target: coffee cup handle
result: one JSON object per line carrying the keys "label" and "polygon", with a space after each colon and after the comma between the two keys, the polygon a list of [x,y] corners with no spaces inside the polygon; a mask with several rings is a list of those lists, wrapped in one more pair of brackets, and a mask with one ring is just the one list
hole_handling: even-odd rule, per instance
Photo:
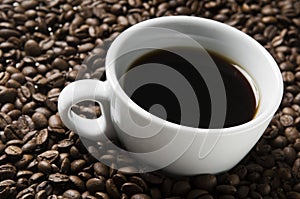
{"label": "coffee cup handle", "polygon": [[[102,82],[102,81],[90,79],[86,79],[84,80],[79,80],[71,83],[64,88],[61,92],[59,96],[58,103],[58,111],[60,115],[61,119],[65,126],[79,135],[91,140],[97,141],[99,140],[104,141],[108,138],[114,138],[115,136],[111,119],[110,112],[110,93],[111,91],[107,81]],[[72,111],[71,109],[74,105],[85,100],[94,101],[100,104],[101,111],[102,115],[96,119],[89,119],[81,117]]]}

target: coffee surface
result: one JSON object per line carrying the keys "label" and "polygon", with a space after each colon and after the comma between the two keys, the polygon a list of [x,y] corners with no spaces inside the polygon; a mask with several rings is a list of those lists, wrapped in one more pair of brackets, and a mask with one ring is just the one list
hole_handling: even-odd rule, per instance
{"label": "coffee surface", "polygon": [[[215,128],[230,127],[242,124],[251,120],[255,114],[257,105],[255,95],[251,86],[248,80],[237,68],[236,64],[230,60],[212,51],[207,51],[211,61],[203,61],[205,57],[204,52],[191,47],[174,47],[167,49],[159,49],[151,51],[137,58],[128,68],[127,72],[138,67],[142,71],[144,67],[170,67],[180,73],[188,82],[191,86],[197,98],[197,104],[192,106],[199,107],[200,115],[198,125],[192,127],[207,128]],[[183,125],[190,126],[190,123],[182,120],[182,109],[181,103],[172,90],[165,85],[162,85],[156,82],[156,79],[153,74],[153,81],[148,84],[142,85],[136,89],[133,93],[129,94],[128,90],[133,81],[133,76],[124,77],[123,87],[125,91],[136,104],[155,115],[174,123]],[[219,99],[215,101],[226,106],[225,120],[215,122],[212,119],[212,103],[214,99],[211,98],[209,88],[199,70],[188,61],[182,57],[180,52],[196,57],[197,67],[217,67],[218,70],[224,84],[226,96],[225,98],[226,102],[221,102]],[[154,105],[157,106],[157,104],[164,108],[164,111],[151,111]],[[175,79],[170,79],[171,75],[167,71],[164,75],[168,81],[178,81]],[[137,74],[148,76],[142,72]],[[217,114],[223,114],[221,109]],[[178,89],[181,89],[179,84]]]}

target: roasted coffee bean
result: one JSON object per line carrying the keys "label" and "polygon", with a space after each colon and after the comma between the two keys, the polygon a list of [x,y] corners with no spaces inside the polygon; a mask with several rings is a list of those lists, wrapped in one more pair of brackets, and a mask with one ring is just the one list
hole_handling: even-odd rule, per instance
{"label": "roasted coffee bean", "polygon": [[100,162],[98,162],[93,165],[94,172],[95,170],[96,175],[105,177],[106,178],[107,178],[109,174],[109,170],[107,166],[104,164]]}
{"label": "roasted coffee bean", "polygon": [[16,197],[17,199],[26,198],[26,199],[29,198],[34,198],[34,194],[35,192],[33,188],[29,187],[25,189],[24,189],[17,194]]}
{"label": "roasted coffee bean", "polygon": [[193,189],[195,190],[191,190],[187,195],[187,199],[195,199],[208,194],[208,192],[204,190],[198,189]]}
{"label": "roasted coffee bean", "polygon": [[21,115],[18,119],[17,124],[16,122],[17,128],[20,130],[15,132],[17,133],[19,137],[24,137],[24,135],[30,131],[33,131],[35,127],[35,126],[31,118],[27,115]]}
{"label": "roasted coffee bean", "polygon": [[[129,178],[129,181],[134,183],[141,187],[141,189],[142,187],[144,192],[145,192],[148,190],[148,186],[146,182],[141,178],[137,176],[133,176]],[[118,175],[117,173],[116,175]]]}
{"label": "roasted coffee bean", "polygon": [[295,199],[300,197],[300,194],[297,192],[291,191],[287,193],[287,198]]}
{"label": "roasted coffee bean", "polygon": [[72,158],[77,159],[81,158],[82,156],[81,152],[74,146],[73,145],[70,149],[70,156],[71,154]]}
{"label": "roasted coffee bean", "polygon": [[200,189],[202,189],[210,191],[214,189],[217,184],[217,179],[214,175],[206,174],[201,174],[203,175],[196,176],[193,180],[193,182],[194,186]]}
{"label": "roasted coffee bean", "polygon": [[37,132],[36,130],[28,132],[26,135],[25,134],[22,140],[24,143],[25,143],[33,139]]}
{"label": "roasted coffee bean", "polygon": [[145,194],[136,194],[132,196],[131,199],[151,199],[151,197]]}
{"label": "roasted coffee bean", "polygon": [[47,194],[45,190],[41,190],[37,192],[35,196],[36,199],[43,199],[47,198]]}
{"label": "roasted coffee bean", "polygon": [[165,178],[162,184],[161,185],[161,193],[164,197],[168,197],[171,196],[172,187],[173,185],[173,180],[172,180],[169,178]]}
{"label": "roasted coffee bean", "polygon": [[16,37],[20,37],[20,32],[16,31],[18,30],[9,29],[1,28],[0,31],[0,37],[7,39],[8,38],[13,36]]}
{"label": "roasted coffee bean", "polygon": [[36,108],[35,111],[36,112],[41,113],[47,117],[45,118],[49,118],[51,115],[51,111],[48,109],[44,107],[38,107],[40,108]]}
{"label": "roasted coffee bean", "polygon": [[48,161],[44,160],[42,162],[41,160],[38,164],[38,167],[39,171],[43,172],[44,173],[51,173],[52,169],[51,170],[51,165]]}
{"label": "roasted coffee bean", "polygon": [[[5,85],[5,83],[9,80],[10,76],[10,74],[9,73],[5,71],[6,72],[1,72],[0,75],[0,83],[1,85]],[[0,47],[1,49],[1,44]]]}
{"label": "roasted coffee bean", "polygon": [[70,160],[67,158],[66,158],[62,161],[61,165],[60,170],[62,173],[67,173],[69,171],[70,165]]}
{"label": "roasted coffee bean", "polygon": [[78,52],[81,53],[85,52],[90,51],[95,47],[94,44],[90,43],[86,43],[86,44],[79,45],[78,48]]}
{"label": "roasted coffee bean", "polygon": [[109,194],[110,198],[111,198],[115,199],[120,198],[120,194],[117,188],[112,179],[108,179],[106,182],[105,186],[106,186],[107,193]]}
{"label": "roasted coffee bean", "polygon": [[54,173],[56,174],[50,174],[48,178],[51,182],[58,183],[65,183],[69,181],[69,177],[66,175],[58,173]]}
{"label": "roasted coffee bean", "polygon": [[296,152],[294,148],[292,147],[288,147],[290,146],[286,147],[283,149],[283,153],[285,154],[286,160],[289,164],[291,164],[295,161],[296,157]]}
{"label": "roasted coffee bean", "polygon": [[33,66],[27,66],[22,69],[22,73],[26,76],[30,77],[34,77],[37,73],[36,67],[35,69]]}
{"label": "roasted coffee bean", "polygon": [[127,178],[122,174],[116,173],[118,174],[114,174],[112,178],[114,183],[115,183],[116,186],[120,189],[123,184],[127,182]]}
{"label": "roasted coffee bean", "polygon": [[27,10],[27,9],[31,9],[36,7],[38,5],[38,1],[32,0],[33,1],[29,0],[26,0],[21,2],[21,7],[22,7]]}
{"label": "roasted coffee bean", "polygon": [[29,181],[31,184],[42,181],[44,178],[45,177],[43,173],[39,172],[35,173],[29,178]]}
{"label": "roasted coffee bean", "polygon": [[37,56],[41,55],[41,50],[38,43],[34,40],[28,40],[25,44],[24,48],[26,53],[26,55],[31,56]]}
{"label": "roasted coffee bean", "polygon": [[11,146],[6,147],[5,149],[5,153],[9,156],[21,156],[22,152],[22,149],[17,146],[9,145]]}
{"label": "roasted coffee bean", "polygon": [[4,129],[6,126],[12,122],[12,120],[10,116],[4,113],[0,112],[0,129]]}
{"label": "roasted coffee bean", "polygon": [[6,145],[2,143],[0,143],[0,152],[1,154],[4,150],[6,146]]}
{"label": "roasted coffee bean", "polygon": [[162,198],[162,196],[161,192],[158,187],[154,187],[150,189],[150,194],[152,198],[158,198],[156,199]]}
{"label": "roasted coffee bean", "polygon": [[59,133],[63,133],[65,132],[63,128],[64,126],[59,116],[57,115],[53,115],[48,119],[49,129],[52,131]]}
{"label": "roasted coffee bean", "polygon": [[270,142],[270,144],[274,147],[276,147],[281,148],[286,146],[288,141],[287,142],[287,138],[283,136],[277,136],[275,139]]}
{"label": "roasted coffee bean", "polygon": [[70,190],[72,189],[68,190],[63,193],[63,197],[69,199],[81,199],[81,194],[76,190]]}
{"label": "roasted coffee bean", "polygon": [[60,87],[64,85],[65,81],[65,77],[60,73],[55,73],[51,75],[47,78],[47,85],[53,88]]}
{"label": "roasted coffee bean", "polygon": [[0,86],[0,103],[13,102],[14,102],[17,96],[17,90],[14,88],[8,88],[4,86]]}
{"label": "roasted coffee bean", "polygon": [[28,178],[33,175],[33,172],[28,170],[22,170],[18,171],[18,173],[16,175],[16,177],[20,178],[24,178],[22,177],[27,178]]}
{"label": "roasted coffee bean", "polygon": [[6,142],[6,146],[14,145],[18,146],[19,145],[21,145],[25,143],[21,140],[17,139],[13,140],[10,140]]}
{"label": "roasted coffee bean", "polygon": [[28,153],[32,152],[36,147],[36,143],[34,139],[30,141],[23,145],[22,148],[23,152]]}
{"label": "roasted coffee bean", "polygon": [[228,183],[229,184],[235,186],[236,186],[240,183],[240,179],[238,175],[237,174],[233,174],[229,176],[228,176],[226,180]]}
{"label": "roasted coffee bean", "polygon": [[286,128],[284,132],[285,132],[285,135],[287,139],[290,143],[294,143],[295,142],[298,137],[299,139],[299,132],[296,128],[292,127],[287,127],[289,128]]}
{"label": "roasted coffee bean", "polygon": [[283,126],[288,127],[286,126],[291,126],[294,122],[293,117],[289,115],[282,115],[280,118],[280,122]]}
{"label": "roasted coffee bean", "polygon": [[59,152],[55,150],[50,150],[46,151],[38,155],[37,159],[40,161],[45,160],[49,161],[49,163],[53,163],[51,162],[55,161],[59,154]]}
{"label": "roasted coffee bean", "polygon": [[218,185],[217,187],[216,185],[216,190],[222,193],[229,194],[233,194],[237,192],[235,191],[237,191],[235,187],[231,185]]}
{"label": "roasted coffee bean", "polygon": [[24,168],[33,160],[33,156],[29,154],[24,154],[21,159],[16,162],[15,165],[18,169]]}
{"label": "roasted coffee bean", "polygon": [[83,191],[85,190],[85,183],[77,176],[72,175],[70,176],[69,177],[70,180],[78,190]]}
{"label": "roasted coffee bean", "polygon": [[188,194],[191,189],[191,184],[190,186],[189,182],[185,181],[176,181],[178,182],[174,183],[171,193],[173,194],[171,195],[184,195]]}
{"label": "roasted coffee bean", "polygon": [[144,180],[150,183],[155,184],[161,184],[163,182],[164,178],[164,177],[161,173],[155,172],[151,172],[153,173],[142,173],[141,175]]}
{"label": "roasted coffee bean", "polygon": [[121,188],[121,191],[127,195],[130,196],[135,195],[133,194],[143,193],[143,189],[141,187],[134,183],[128,182],[126,183],[124,183]]}
{"label": "roasted coffee bean", "polygon": [[13,165],[9,164],[3,164],[5,165],[0,165],[0,179],[11,179],[16,175],[16,171],[17,171],[15,167]]}
{"label": "roasted coffee bean", "polygon": [[2,106],[1,110],[0,110],[2,114],[5,113],[6,114],[10,111],[14,110],[15,106],[14,108],[14,104],[10,103],[6,103],[3,105]]}
{"label": "roasted coffee bean", "polygon": [[36,143],[37,145],[41,145],[45,143],[48,139],[48,131],[47,129],[44,129],[40,130],[40,131],[36,133]]}
{"label": "roasted coffee bean", "polygon": [[[74,143],[73,140],[67,139],[63,139],[65,140],[62,140],[57,144],[58,148],[67,148],[71,147]],[[79,162],[75,163],[78,164],[79,164]]]}
{"label": "roasted coffee bean", "polygon": [[25,104],[24,105],[22,108],[22,113],[27,115],[31,115],[33,113],[36,106],[36,103],[32,101],[33,102],[29,102]]}
{"label": "roasted coffee bean", "polygon": [[74,160],[72,163],[71,161],[70,170],[72,173],[75,173],[81,170],[85,166],[86,162],[85,160],[81,159],[77,160]]}
{"label": "roasted coffee bean", "polygon": [[177,13],[181,15],[186,15],[190,14],[190,9],[187,7],[177,7],[176,10]]}
{"label": "roasted coffee bean", "polygon": [[79,172],[78,175],[79,177],[86,181],[92,177],[91,174],[90,174],[86,172]]}
{"label": "roasted coffee bean", "polygon": [[52,63],[52,68],[55,68],[61,70],[67,70],[69,68],[69,64],[64,60],[61,58],[56,58]]}
{"label": "roasted coffee bean", "polygon": [[5,84],[5,86],[9,88],[13,88],[17,89],[22,86],[21,85],[19,82],[18,82],[12,79],[9,79]]}
{"label": "roasted coffee bean", "polygon": [[93,178],[89,179],[86,183],[86,186],[89,192],[93,193],[99,191],[100,191],[100,192],[105,190],[105,180],[102,176],[102,179],[101,177],[99,178]]}

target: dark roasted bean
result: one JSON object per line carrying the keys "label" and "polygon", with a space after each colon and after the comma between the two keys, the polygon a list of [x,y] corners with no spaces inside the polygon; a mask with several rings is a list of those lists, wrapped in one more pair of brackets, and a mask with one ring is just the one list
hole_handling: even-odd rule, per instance
{"label": "dark roasted bean", "polygon": [[71,175],[72,176],[69,176],[70,181],[74,184],[75,187],[81,191],[85,190],[85,184],[79,177]]}
{"label": "dark roasted bean", "polygon": [[85,166],[86,162],[85,160],[81,159],[77,160],[75,160],[71,163],[70,168],[71,172],[75,173],[79,171]]}
{"label": "dark roasted bean", "polygon": [[59,151],[53,150],[49,150],[47,151],[46,151],[38,155],[37,159],[40,161],[42,160],[46,160],[50,162],[48,163],[51,163],[56,160],[56,157],[57,159],[59,153],[57,152]]}
{"label": "dark roasted bean", "polygon": [[42,181],[44,178],[44,174],[40,172],[36,172],[38,173],[34,173],[29,179],[29,182],[33,184],[34,183]]}
{"label": "dark roasted bean", "polygon": [[100,162],[98,162],[94,164],[93,167],[93,168],[95,172],[98,176],[102,176],[106,178],[108,177],[109,172],[108,167],[104,164]]}
{"label": "dark roasted bean", "polygon": [[171,193],[173,194],[171,195],[186,195],[191,189],[191,184],[190,186],[189,182],[185,181],[176,181],[178,182],[174,183]]}
{"label": "dark roasted bean", "polygon": [[120,194],[117,188],[112,179],[108,179],[106,182],[106,189],[108,193],[111,198],[116,199],[120,197]]}
{"label": "dark roasted bean", "polygon": [[10,102],[14,102],[17,96],[17,90],[14,88],[7,88],[3,86],[0,86],[0,103]]}
{"label": "dark roasted bean", "polygon": [[13,165],[9,164],[3,164],[5,165],[0,165],[0,179],[9,179],[13,178],[16,174],[16,169]]}
{"label": "dark roasted bean", "polygon": [[81,194],[76,190],[70,190],[72,189],[68,190],[63,193],[63,197],[67,199],[81,199]]}
{"label": "dark roasted bean", "polygon": [[0,37],[8,39],[6,38],[8,38],[12,36],[16,37],[20,37],[20,33],[18,31],[11,29],[7,29],[3,28],[1,29],[0,30]]}
{"label": "dark roasted bean", "polygon": [[193,179],[193,182],[194,186],[200,189],[202,189],[210,191],[214,189],[214,188],[217,184],[217,178],[213,175],[208,174],[205,174],[197,176]]}
{"label": "dark roasted bean", "polygon": [[135,195],[133,194],[143,193],[143,189],[141,187],[134,183],[128,182],[126,183],[124,183],[121,188],[121,191],[127,195],[130,196]]}
{"label": "dark roasted bean", "polygon": [[41,55],[41,50],[38,43],[34,40],[28,40],[25,44],[24,48],[27,55],[30,56],[37,56]]}
{"label": "dark roasted bean", "polygon": [[154,172],[150,173],[144,173],[143,172],[142,177],[144,180],[153,184],[161,184],[163,182],[164,178],[165,177],[161,174],[157,172]]}
{"label": "dark roasted bean", "polygon": [[1,113],[0,111],[0,129],[4,129],[6,126],[12,122],[12,120],[10,116],[4,113]]}
{"label": "dark roasted bean", "polygon": [[99,191],[100,191],[100,192],[105,190],[105,179],[103,178],[93,178],[89,179],[86,183],[86,186],[89,192],[93,193]]}
{"label": "dark roasted bean", "polygon": [[45,190],[41,190],[37,192],[35,196],[36,199],[43,199],[47,198],[47,194]]}
{"label": "dark roasted bean", "polygon": [[39,171],[43,172],[44,173],[51,173],[51,169],[52,171],[51,166],[51,165],[48,161],[44,160],[42,162],[41,160],[38,164],[38,167]]}
{"label": "dark roasted bean", "polygon": [[132,196],[131,199],[151,199],[151,197],[145,194],[136,194]]}
{"label": "dark roasted bean", "polygon": [[22,152],[22,149],[17,146],[10,145],[10,147],[9,145],[6,149],[5,147],[5,153],[10,156],[21,156]]}
{"label": "dark roasted bean", "polygon": [[294,143],[297,138],[299,138],[299,133],[297,129],[293,127],[289,127],[285,129],[285,135],[287,139],[290,143]]}
{"label": "dark roasted bean", "polygon": [[237,192],[235,191],[237,191],[235,187],[231,185],[218,185],[217,187],[216,185],[216,190],[222,193],[229,194],[233,194]]}
{"label": "dark roasted bean", "polygon": [[50,174],[48,178],[51,182],[58,183],[65,183],[69,181],[69,177],[66,175],[58,173],[54,173],[56,174]]}
{"label": "dark roasted bean", "polygon": [[141,178],[137,176],[134,176],[130,177],[129,181],[134,183],[141,187],[141,189],[142,187],[144,191],[147,191],[148,189],[148,187],[145,181]]}
{"label": "dark roasted bean", "polygon": [[69,64],[64,60],[61,58],[56,58],[52,63],[51,67],[52,66],[54,68],[56,68],[62,70],[67,70],[69,68]]}
{"label": "dark roasted bean", "polygon": [[178,13],[178,14],[182,15],[186,15],[190,14],[190,9],[187,7],[177,7],[176,10]]}

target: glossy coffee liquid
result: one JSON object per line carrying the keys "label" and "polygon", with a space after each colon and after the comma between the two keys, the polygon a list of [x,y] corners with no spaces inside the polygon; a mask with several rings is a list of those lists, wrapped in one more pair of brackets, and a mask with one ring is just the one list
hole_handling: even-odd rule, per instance
{"label": "glossy coffee liquid", "polygon": [[[183,51],[190,54],[195,53],[195,48],[189,47],[173,47],[172,49],[164,50],[160,49],[151,51],[137,58],[128,68],[127,72],[128,72],[136,67],[143,67],[143,64],[161,64],[170,67],[180,73],[189,83],[192,87],[199,103],[195,105],[199,106],[201,116],[198,125],[192,127],[207,128],[217,128],[230,127],[242,124],[252,120],[256,112],[257,106],[256,96],[250,83],[247,79],[236,66],[234,62],[214,52],[207,51],[217,67],[223,80],[226,94],[226,115],[224,124],[210,124],[212,113],[212,102],[208,88],[201,74],[187,60],[173,52],[178,52]],[[158,104],[165,108],[166,118],[162,118],[174,123],[189,126],[189,124],[185,124],[181,122],[181,114],[180,103],[172,91],[166,87],[158,84],[152,83],[138,87],[130,96],[130,97],[134,102],[145,110],[151,112],[150,110],[152,106]],[[127,84],[130,80],[125,77],[123,83],[123,88],[127,94]],[[201,67],[210,67],[205,64],[201,65],[201,56],[199,56],[199,63]],[[166,78],[169,74],[165,74]]]}

